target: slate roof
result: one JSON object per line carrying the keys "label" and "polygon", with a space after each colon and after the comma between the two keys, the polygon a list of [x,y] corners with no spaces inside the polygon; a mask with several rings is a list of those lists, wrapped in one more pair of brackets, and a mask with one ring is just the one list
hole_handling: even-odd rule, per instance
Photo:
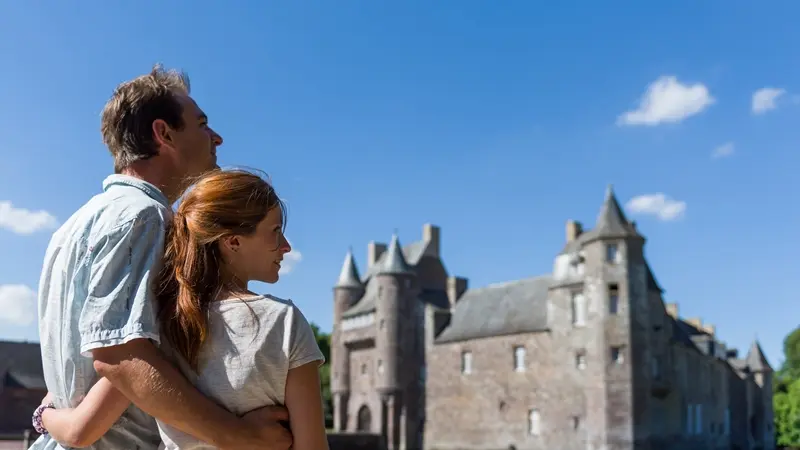
{"label": "slate roof", "polygon": [[[361,282],[366,285],[365,293],[360,300],[343,313],[342,318],[351,317],[375,311],[377,298],[377,289],[369,283],[369,279],[380,272],[386,273],[387,266],[390,273],[403,273],[407,270],[412,272],[424,255],[428,243],[423,240],[414,242],[404,247],[400,245],[399,240],[395,234],[389,247],[368,270]],[[449,309],[449,301],[445,291],[425,291],[420,294],[420,301],[445,309]],[[342,282],[343,275],[350,279],[348,264],[348,259],[355,265],[352,253],[348,253],[338,282]],[[353,284],[354,280],[348,279],[346,283]],[[395,250],[391,251],[394,245]]]}
{"label": "slate roof", "polygon": [[450,325],[436,339],[437,343],[453,342],[477,338],[526,332],[545,331],[548,325],[547,308],[548,290],[553,281],[550,275],[536,277],[467,290],[458,301],[454,309]]}
{"label": "slate roof", "polygon": [[748,353],[745,360],[747,365],[751,371],[756,372],[770,371],[771,367],[765,357],[758,341],[754,340]]}
{"label": "slate roof", "polygon": [[605,199],[597,218],[596,223],[594,228],[583,232],[575,239],[567,243],[562,250],[561,254],[572,253],[580,249],[585,243],[601,238],[640,236],[632,222],[627,219],[613,191],[613,187],[609,185],[606,191]]}
{"label": "slate roof", "polygon": [[3,385],[9,387],[20,387],[30,389],[46,389],[43,373],[41,351],[39,343],[15,342],[0,342],[0,374],[2,378]]}
{"label": "slate roof", "polygon": [[335,287],[362,287],[362,285],[358,271],[353,257],[352,250],[349,250],[346,256],[338,279]]}
{"label": "slate roof", "polygon": [[414,273],[414,271],[406,261],[400,246],[398,237],[395,233],[388,248],[384,253],[382,260],[379,264],[376,264],[377,271],[376,274],[407,274]]}

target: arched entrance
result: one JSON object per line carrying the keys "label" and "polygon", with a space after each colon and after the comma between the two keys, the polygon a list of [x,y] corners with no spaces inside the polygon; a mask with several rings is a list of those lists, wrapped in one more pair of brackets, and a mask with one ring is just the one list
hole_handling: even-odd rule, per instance
{"label": "arched entrance", "polygon": [[371,432],[371,413],[367,405],[362,405],[357,414],[357,431],[364,432]]}

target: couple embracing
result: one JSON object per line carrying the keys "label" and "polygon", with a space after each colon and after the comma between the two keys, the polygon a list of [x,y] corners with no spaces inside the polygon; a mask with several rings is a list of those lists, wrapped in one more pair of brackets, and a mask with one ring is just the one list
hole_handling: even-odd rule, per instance
{"label": "couple embracing", "polygon": [[[156,66],[152,72],[119,85],[103,110],[101,128],[104,142],[115,160],[115,173],[104,180],[103,191],[87,202],[54,233],[46,253],[39,288],[39,324],[45,378],[49,394],[33,413],[33,425],[42,436],[30,447],[35,450],[87,447],[102,450],[208,449],[327,450],[318,367],[324,360],[307,320],[291,301],[248,291],[248,281],[277,282],[282,257],[292,249],[284,236],[285,208],[272,186],[264,178],[247,171],[222,171],[217,166],[216,150],[223,139],[209,127],[208,118],[191,97],[187,76]],[[181,198],[176,212],[170,206]]]}

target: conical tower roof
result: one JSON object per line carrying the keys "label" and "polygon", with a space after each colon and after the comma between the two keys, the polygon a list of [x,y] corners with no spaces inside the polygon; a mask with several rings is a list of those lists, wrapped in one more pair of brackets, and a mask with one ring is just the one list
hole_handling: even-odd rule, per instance
{"label": "conical tower roof", "polygon": [[745,361],[747,365],[752,372],[761,372],[772,371],[771,367],[765,357],[758,341],[754,340],[749,350]]}
{"label": "conical tower roof", "polygon": [[624,214],[614,193],[612,185],[608,185],[603,205],[598,216],[594,230],[598,237],[613,236],[621,236],[634,235],[638,234],[635,229],[627,219]]}
{"label": "conical tower roof", "polygon": [[404,257],[397,234],[395,233],[383,259],[383,263],[378,268],[377,274],[412,274],[414,273],[413,269],[409,266]]}
{"label": "conical tower roof", "polygon": [[351,288],[354,287],[362,287],[362,283],[358,272],[352,252],[352,249],[349,249],[344,261],[339,277],[335,286],[336,288],[345,287]]}

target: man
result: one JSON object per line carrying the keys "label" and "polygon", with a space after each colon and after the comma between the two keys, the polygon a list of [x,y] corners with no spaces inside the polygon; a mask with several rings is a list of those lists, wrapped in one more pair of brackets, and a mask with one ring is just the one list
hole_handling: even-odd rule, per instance
{"label": "man", "polygon": [[[47,250],[39,290],[40,335],[46,383],[56,407],[75,407],[99,377],[105,377],[134,404],[123,416],[92,448],[156,450],[161,442],[153,416],[219,448],[287,450],[291,445],[291,434],[278,422],[289,419],[284,408],[265,408],[238,418],[202,395],[166,360],[157,347],[160,339],[150,285],[158,272],[171,206],[192,178],[216,167],[216,151],[223,139],[209,127],[207,117],[190,96],[187,76],[155,66],[152,72],[119,85],[103,110],[101,130],[104,142],[114,158],[115,172],[103,182],[103,191],[80,208],[53,236]],[[32,449],[60,449],[59,445],[46,434],[34,443]]]}

